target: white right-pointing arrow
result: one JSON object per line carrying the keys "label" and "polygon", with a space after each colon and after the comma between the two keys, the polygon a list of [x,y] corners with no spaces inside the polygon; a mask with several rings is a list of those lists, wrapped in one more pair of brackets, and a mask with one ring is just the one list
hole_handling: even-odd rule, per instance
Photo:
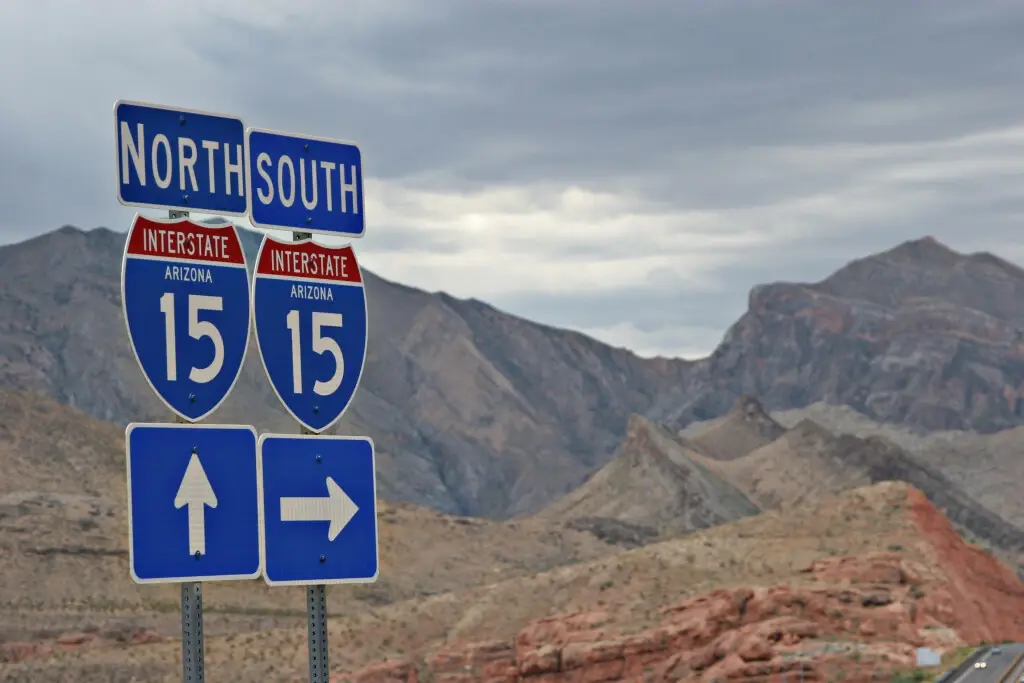
{"label": "white right-pointing arrow", "polygon": [[333,541],[360,509],[337,484],[332,478],[327,477],[326,482],[329,497],[284,497],[280,498],[281,510],[281,521],[289,522],[329,521],[330,525],[328,531],[328,540]]}

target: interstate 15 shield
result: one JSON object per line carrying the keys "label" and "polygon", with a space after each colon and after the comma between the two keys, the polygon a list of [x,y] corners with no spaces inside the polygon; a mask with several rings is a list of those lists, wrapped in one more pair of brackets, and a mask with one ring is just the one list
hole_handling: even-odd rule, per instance
{"label": "interstate 15 shield", "polygon": [[348,407],[357,389],[362,372],[367,346],[367,307],[363,280],[352,246],[328,247],[307,239],[295,242],[283,242],[265,235],[260,249],[254,274],[252,302],[257,344],[265,370],[272,386],[285,407],[298,422],[314,433],[320,433],[337,421]]}
{"label": "interstate 15 shield", "polygon": [[154,219],[136,215],[126,243],[122,267],[122,297],[125,319],[132,348],[148,382],[165,404],[175,413],[190,422],[199,421],[218,407],[230,392],[237,379],[246,354],[250,325],[249,282],[244,253],[234,225],[204,225],[185,219]]}

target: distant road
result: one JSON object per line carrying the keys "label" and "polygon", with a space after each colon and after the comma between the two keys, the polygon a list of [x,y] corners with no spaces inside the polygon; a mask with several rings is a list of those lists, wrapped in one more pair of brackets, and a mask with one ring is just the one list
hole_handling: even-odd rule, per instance
{"label": "distant road", "polygon": [[988,665],[984,668],[974,668],[973,665],[958,677],[948,683],[1017,683],[1024,674],[1024,643],[997,646],[1001,649],[1001,654],[993,654],[991,649],[977,660]]}

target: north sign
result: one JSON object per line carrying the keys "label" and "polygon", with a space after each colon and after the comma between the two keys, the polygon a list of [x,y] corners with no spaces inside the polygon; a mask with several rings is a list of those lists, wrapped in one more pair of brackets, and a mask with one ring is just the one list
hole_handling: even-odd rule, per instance
{"label": "north sign", "polygon": [[245,129],[241,119],[233,116],[120,100],[114,106],[115,146],[117,199],[123,204],[129,206],[241,216],[247,211],[246,190]]}

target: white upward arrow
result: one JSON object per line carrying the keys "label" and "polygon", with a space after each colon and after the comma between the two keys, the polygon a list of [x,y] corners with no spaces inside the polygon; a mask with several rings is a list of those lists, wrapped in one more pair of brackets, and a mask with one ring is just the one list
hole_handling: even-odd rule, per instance
{"label": "white upward arrow", "polygon": [[188,526],[189,554],[194,556],[197,552],[205,556],[205,530],[204,507],[208,505],[213,508],[217,507],[218,502],[205,472],[197,454],[193,453],[186,469],[174,501],[175,508],[179,509],[184,506],[188,506]]}
{"label": "white upward arrow", "polygon": [[280,498],[281,508],[281,518],[282,522],[328,521],[330,525],[328,531],[328,540],[333,541],[360,509],[331,477],[327,477],[326,482],[329,497],[284,497]]}

